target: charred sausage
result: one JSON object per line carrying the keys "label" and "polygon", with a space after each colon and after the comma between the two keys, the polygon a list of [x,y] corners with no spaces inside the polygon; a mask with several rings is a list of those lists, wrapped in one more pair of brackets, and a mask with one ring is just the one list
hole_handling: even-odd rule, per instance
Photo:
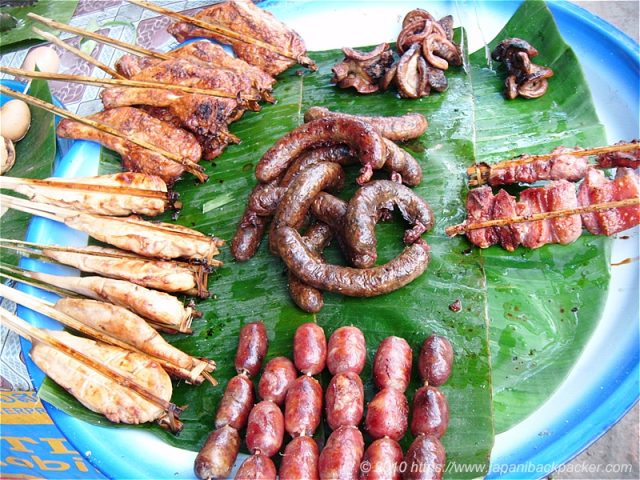
{"label": "charred sausage", "polygon": [[266,456],[261,454],[257,454],[249,457],[244,461],[236,473],[235,480],[276,480],[277,476],[276,468],[272,460]]}
{"label": "charred sausage", "polygon": [[349,426],[347,427],[341,427],[331,433],[319,457],[319,478],[322,480],[354,480],[358,478],[361,460],[364,452],[364,442],[361,432],[355,427]]}
{"label": "charred sausage", "polygon": [[436,437],[425,435],[419,435],[413,442],[409,448],[405,457],[406,466],[405,467],[404,478],[408,480],[438,480],[442,479],[444,473],[446,457],[446,453],[444,447]]}
{"label": "charred sausage", "polygon": [[444,434],[448,426],[449,414],[448,404],[445,397],[438,388],[431,386],[423,386],[415,392],[413,402],[412,416],[410,428],[412,435],[416,436],[420,434],[432,435],[440,439]]}
{"label": "charred sausage", "polygon": [[246,432],[246,445],[250,452],[254,453],[260,453],[269,457],[275,455],[279,450],[282,444],[284,433],[284,422],[282,413],[279,407],[272,402],[268,401],[261,401],[253,407],[249,416]]}
{"label": "charred sausage", "polygon": [[283,404],[288,390],[290,386],[297,377],[297,373],[294,365],[287,357],[275,357],[268,362],[258,384],[258,394],[264,400],[268,400],[273,402],[280,406]]}
{"label": "charred sausage", "polygon": [[356,327],[350,326],[344,326],[335,330],[329,339],[327,351],[327,367],[331,374],[335,375],[339,373],[354,372],[357,376],[361,373],[366,361],[366,344],[364,336],[361,330]]}
{"label": "charred sausage", "polygon": [[248,200],[248,209],[256,213],[256,215],[269,217],[273,215],[286,189],[279,186],[277,180],[264,184],[258,184],[252,191]]}
{"label": "charred sausage", "polygon": [[322,414],[322,388],[318,381],[310,376],[304,375],[296,379],[290,387],[285,400],[285,427],[287,432],[293,437],[303,435],[312,436],[316,429],[320,423]]}
{"label": "charred sausage", "polygon": [[225,426],[212,432],[208,437],[205,443],[196,457],[194,464],[194,472],[197,477],[202,480],[227,478],[230,473],[240,448],[240,437],[237,430],[229,426]]}
{"label": "charred sausage", "polygon": [[313,121],[302,125],[290,132],[274,144],[263,156],[258,163],[256,169],[256,178],[263,183],[267,183],[277,178],[285,172],[293,160],[309,148],[322,145],[345,144],[351,147],[363,165],[358,183],[365,183],[370,179],[374,169],[380,169],[384,165],[386,156],[385,146],[381,136],[369,125],[357,120],[337,118],[328,118]]}
{"label": "charred sausage", "polygon": [[330,428],[334,430],[342,426],[357,426],[362,418],[364,409],[364,390],[362,382],[358,374],[348,371],[347,372],[339,373],[334,376],[327,387],[325,397],[326,418]]}
{"label": "charred sausage", "polygon": [[307,247],[298,232],[286,226],[278,229],[275,236],[279,239],[278,246],[280,255],[285,264],[295,275],[306,283],[319,289],[349,296],[362,297],[371,297],[391,292],[409,283],[422,274],[427,268],[430,256],[430,248],[426,243],[420,240],[408,247],[398,256],[386,264],[366,269],[360,269],[327,264]]}
{"label": "charred sausage", "polygon": [[403,437],[407,429],[408,423],[409,406],[405,395],[401,392],[392,388],[386,388],[379,391],[369,403],[365,420],[365,430],[374,438],[381,438],[385,436],[397,441]]}
{"label": "charred sausage", "polygon": [[253,257],[259,246],[265,231],[268,222],[268,218],[259,216],[248,208],[244,213],[239,223],[231,244],[231,252],[234,258],[238,261],[246,261]]}
{"label": "charred sausage", "polygon": [[428,204],[410,189],[393,181],[379,180],[370,183],[358,189],[350,201],[344,221],[344,240],[348,249],[350,263],[359,268],[368,268],[374,265],[377,260],[375,226],[380,216],[381,210],[391,210],[395,204],[399,209],[404,219],[412,225],[412,229],[405,231],[404,240],[406,244],[411,244],[418,240],[422,234],[432,228],[434,220],[432,212]]}
{"label": "charred sausage", "polygon": [[311,205],[310,209],[312,213],[317,219],[331,227],[336,232],[341,234],[343,222],[347,211],[348,205],[345,201],[325,192],[320,192],[315,198]]}
{"label": "charred sausage", "polygon": [[255,322],[244,325],[241,329],[239,343],[235,359],[235,367],[238,373],[246,372],[248,376],[253,377],[260,371],[263,360],[267,352],[268,346],[268,340],[265,326],[263,322]]}
{"label": "charred sausage", "polygon": [[445,383],[451,374],[453,362],[453,348],[449,340],[441,336],[433,335],[424,340],[418,359],[418,368],[420,377],[424,383],[434,386],[439,386]]}
{"label": "charred sausage", "polygon": [[324,370],[326,361],[327,345],[325,334],[323,328],[314,323],[305,323],[297,328],[294,336],[293,345],[293,353],[294,363],[297,369],[305,374],[312,375],[316,375]]}
{"label": "charred sausage", "polygon": [[377,389],[394,388],[402,393],[407,390],[410,381],[413,353],[407,341],[400,337],[392,336],[384,339],[380,344],[374,357],[373,368],[373,378]]}
{"label": "charred sausage", "polygon": [[299,156],[295,160],[290,166],[282,178],[279,186],[288,187],[300,172],[312,165],[321,162],[328,162],[337,163],[343,166],[355,163],[357,160],[350,148],[346,145],[330,145],[332,146],[318,147],[304,152]]}
{"label": "charred sausage", "polygon": [[371,443],[365,452],[361,466],[360,476],[360,480],[401,480],[401,464],[404,458],[403,452],[398,442],[389,438],[380,438]]}
{"label": "charred sausage", "polygon": [[423,176],[421,166],[414,157],[391,141],[384,139],[387,150],[387,154],[384,169],[391,172],[391,179],[396,182],[405,184],[409,186],[416,186],[420,184]]}
{"label": "charred sausage", "polygon": [[331,117],[352,118],[366,122],[372,126],[384,137],[393,141],[404,141],[421,136],[426,130],[428,126],[427,120],[423,115],[416,113],[410,113],[400,116],[364,116],[333,112],[323,107],[311,107],[305,112],[304,121],[307,122],[321,118]]}
{"label": "charred sausage", "polygon": [[229,380],[227,385],[216,414],[215,423],[215,427],[218,428],[228,425],[240,431],[245,426],[254,401],[253,385],[250,379],[245,375],[238,375]]}
{"label": "charred sausage", "polygon": [[282,457],[279,474],[281,480],[318,480],[318,467],[319,449],[316,442],[311,437],[303,436],[292,438],[287,446]]}

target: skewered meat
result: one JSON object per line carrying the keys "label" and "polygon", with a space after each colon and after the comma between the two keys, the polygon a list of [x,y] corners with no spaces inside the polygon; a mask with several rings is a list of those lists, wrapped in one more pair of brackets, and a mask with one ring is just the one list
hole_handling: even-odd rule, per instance
{"label": "skewered meat", "polygon": [[393,53],[388,44],[382,43],[369,52],[364,52],[346,47],[342,49],[345,56],[344,60],[336,65],[332,68],[333,75],[331,82],[342,88],[354,87],[357,92],[365,94],[374,93],[380,89],[380,82],[393,63]]}
{"label": "skewered meat", "polygon": [[[638,149],[626,152],[612,152],[601,154],[597,157],[597,162],[600,167],[605,168],[619,167],[636,168],[640,168],[640,145],[638,145]],[[635,139],[628,143],[639,144],[638,140]],[[627,143],[623,141],[615,145]]]}
{"label": "skewered meat", "polygon": [[[157,420],[165,414],[162,408],[148,401],[121,384],[98,373],[79,361],[46,344],[35,342],[32,347],[30,355],[34,362],[49,377],[68,391],[86,407],[95,412],[102,414],[111,421],[117,423],[139,424]],[[159,365],[147,357],[115,347],[99,343],[89,339],[77,337],[61,331],[46,331],[50,336],[113,369],[135,377],[138,382],[164,400],[169,401],[172,393],[172,385],[169,377]]]}
{"label": "skewered meat", "polygon": [[[129,107],[123,107],[96,113],[89,118],[114,128],[121,132],[157,146],[164,150],[177,155],[197,163],[202,155],[201,149],[193,135],[183,130],[175,128],[149,115],[141,110]],[[62,119],[57,128],[57,134],[64,138],[82,139],[96,141],[122,155],[123,169],[158,176],[170,186],[185,172],[184,166],[177,162],[171,160],[160,154],[138,146],[133,143],[80,123],[69,120]]]}
{"label": "skewered meat", "polygon": [[222,43],[231,45],[237,57],[261,69],[271,75],[275,76],[297,63],[295,59],[303,59],[306,53],[306,48],[302,39],[298,34],[279,21],[270,13],[257,7],[249,0],[231,0],[203,9],[194,16],[205,22],[224,27],[244,36],[249,39],[256,39],[285,50],[291,54],[294,59],[287,58],[271,50],[240,41],[231,39],[208,30],[203,29],[185,22],[177,22],[169,26],[167,30],[180,42],[196,37],[207,38],[212,38]]}

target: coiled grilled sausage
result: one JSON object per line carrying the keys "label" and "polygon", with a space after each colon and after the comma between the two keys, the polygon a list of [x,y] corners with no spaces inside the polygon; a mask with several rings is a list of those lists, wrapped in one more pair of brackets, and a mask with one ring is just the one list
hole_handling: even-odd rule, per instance
{"label": "coiled grilled sausage", "polygon": [[276,480],[277,476],[276,468],[272,460],[266,456],[261,454],[257,454],[249,457],[244,461],[236,473],[235,480]]}
{"label": "coiled grilled sausage", "polygon": [[254,188],[249,196],[248,203],[248,209],[256,213],[256,215],[269,217],[273,215],[286,189],[278,185],[277,180],[264,184],[259,184]]}
{"label": "coiled grilled sausage", "polygon": [[[270,232],[274,232],[283,226],[287,226],[297,229],[301,227],[311,204],[318,193],[326,188],[341,188],[344,181],[344,173],[342,167],[333,163],[323,162],[311,166],[304,170],[287,189],[277,209],[273,219]],[[276,235],[270,235],[269,244],[272,253],[278,254]]]}
{"label": "coiled grilled sausage", "polygon": [[409,448],[405,456],[406,468],[404,474],[404,479],[411,480],[438,480],[442,479],[444,473],[446,457],[446,453],[444,447],[436,437],[425,435],[419,435],[413,442]]}
{"label": "coiled grilled sausage", "polygon": [[323,328],[314,323],[306,323],[299,326],[294,334],[293,347],[293,353],[294,363],[297,369],[305,374],[312,375],[316,375],[324,370],[326,361],[327,347],[326,337]]}
{"label": "coiled grilled sausage", "polygon": [[268,223],[269,218],[259,216],[253,211],[246,209],[239,223],[231,244],[231,252],[234,258],[238,261],[246,261],[253,257],[259,246]]}
{"label": "coiled grilled sausage", "polygon": [[194,464],[194,472],[197,477],[202,480],[227,478],[230,473],[240,448],[240,437],[237,430],[229,426],[225,426],[210,433],[205,443],[197,455]]}
{"label": "coiled grilled sausage", "polygon": [[412,435],[416,436],[420,434],[432,435],[440,439],[444,434],[448,426],[449,414],[448,404],[446,398],[437,387],[430,386],[423,386],[414,393],[411,424],[410,428]]}
{"label": "coiled grilled sausage", "polygon": [[381,136],[369,125],[363,122],[356,120],[337,118],[330,118],[316,120],[302,125],[290,132],[274,144],[263,156],[258,163],[256,169],[256,178],[263,183],[267,183],[279,177],[285,172],[294,159],[307,149],[321,145],[344,144],[350,146],[364,166],[358,179],[359,184],[365,183],[370,179],[374,169],[380,169],[384,165],[386,156],[385,146]]}
{"label": "coiled grilled sausage", "polygon": [[322,162],[328,162],[337,163],[343,166],[349,165],[358,162],[350,148],[346,145],[330,145],[332,146],[318,147],[304,152],[294,160],[282,178],[279,186],[288,187],[300,172],[312,165]]}
{"label": "coiled grilled sausage", "polygon": [[261,401],[253,407],[249,416],[246,432],[246,443],[247,447],[251,453],[260,453],[269,457],[275,455],[281,447],[284,435],[284,421],[282,412],[278,406],[272,402],[268,401]]}
{"label": "coiled grilled sausage", "polygon": [[377,389],[394,388],[402,393],[407,390],[410,381],[413,353],[407,341],[400,337],[392,336],[383,339],[378,348],[374,357],[373,368],[373,378]]}
{"label": "coiled grilled sausage", "polygon": [[318,471],[319,449],[316,442],[311,437],[303,436],[292,438],[287,446],[282,457],[279,474],[280,480],[318,480]]}
{"label": "coiled grilled sausage", "polygon": [[329,338],[327,353],[327,367],[331,374],[335,375],[339,373],[352,372],[358,375],[362,372],[366,361],[366,345],[365,338],[361,330],[353,326],[346,326],[336,329]]}
{"label": "coiled grilled sausage", "polygon": [[375,228],[382,209],[392,210],[394,205],[398,207],[404,219],[410,223],[413,227],[405,232],[404,240],[406,244],[411,244],[418,240],[421,234],[432,228],[434,220],[430,207],[425,201],[408,188],[395,182],[379,180],[370,183],[358,189],[350,201],[344,221],[344,240],[349,251],[350,263],[359,268],[368,268],[374,265],[377,258]]}
{"label": "coiled grilled sausage", "polygon": [[409,407],[407,399],[403,393],[392,388],[386,388],[379,391],[369,403],[365,420],[365,430],[374,438],[381,438],[385,436],[397,441],[403,437],[407,429],[408,423]]}
{"label": "coiled grilled sausage", "polygon": [[384,139],[385,145],[387,149],[387,154],[384,169],[391,172],[391,179],[398,183],[403,183],[409,186],[416,186],[420,184],[423,176],[421,166],[415,158],[390,140]]}
{"label": "coiled grilled sausage", "polygon": [[253,383],[246,375],[238,375],[229,380],[222,398],[219,404],[215,420],[215,427],[218,428],[228,425],[240,431],[246,424],[250,412],[254,402]]}
{"label": "coiled grilled sausage", "polygon": [[428,265],[430,248],[426,243],[420,240],[407,248],[398,256],[389,262],[383,265],[365,269],[360,269],[327,264],[307,247],[298,232],[288,226],[278,228],[276,235],[278,242],[279,253],[286,266],[298,277],[306,283],[322,290],[358,297],[371,297],[391,292],[411,282],[425,271]]}
{"label": "coiled grilled sausage", "polygon": [[304,121],[307,122],[321,118],[331,117],[350,118],[361,120],[371,125],[384,137],[393,141],[404,141],[419,137],[425,132],[428,127],[427,119],[423,115],[416,113],[410,113],[400,116],[368,116],[354,115],[343,113],[333,112],[323,107],[311,107],[305,112]]}
{"label": "coiled grilled sausage", "polygon": [[312,203],[310,209],[313,215],[322,222],[330,226],[333,230],[341,235],[343,222],[347,211],[348,205],[345,201],[325,192],[320,192],[316,197]]}
{"label": "coiled grilled sausage", "polygon": [[364,450],[364,442],[361,432],[355,427],[350,426],[346,427],[341,427],[331,433],[319,457],[319,476],[321,480],[344,480],[357,479]]}
{"label": "coiled grilled sausage", "polygon": [[253,377],[260,371],[263,360],[267,352],[268,346],[268,340],[265,326],[263,322],[253,322],[243,326],[240,332],[240,336],[239,343],[235,359],[235,367],[238,373],[246,372],[248,376]]}
{"label": "coiled grilled sausage", "polygon": [[439,386],[445,383],[451,374],[453,362],[453,348],[449,340],[441,336],[433,335],[424,340],[418,359],[418,368],[421,380],[427,384],[434,386]]}
{"label": "coiled grilled sausage", "polygon": [[401,480],[401,464],[404,458],[403,452],[398,442],[389,438],[380,438],[371,443],[365,452],[361,466],[360,480]]}
{"label": "coiled grilled sausage", "polygon": [[268,400],[273,402],[280,406],[283,404],[288,390],[290,386],[297,377],[297,373],[294,365],[287,357],[275,357],[267,363],[258,384],[258,394],[264,400]]}
{"label": "coiled grilled sausage", "polygon": [[357,426],[362,418],[364,410],[364,390],[362,382],[358,374],[349,371],[336,374],[331,380],[326,389],[325,397],[326,419],[331,429],[334,430],[342,426]]}
{"label": "coiled grilled sausage", "polygon": [[320,423],[322,414],[322,388],[318,381],[312,377],[304,375],[297,378],[290,387],[285,400],[285,429],[292,437],[303,435],[312,436]]}

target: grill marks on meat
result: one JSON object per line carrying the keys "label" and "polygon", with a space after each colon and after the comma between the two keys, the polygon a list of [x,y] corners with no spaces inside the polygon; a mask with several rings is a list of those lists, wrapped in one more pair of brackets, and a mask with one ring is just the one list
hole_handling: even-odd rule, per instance
{"label": "grill marks on meat", "polygon": [[[597,162],[600,167],[605,168],[621,167],[630,168],[640,168],[640,145],[638,145],[638,149],[626,152],[611,152],[602,154],[597,157]],[[638,140],[635,139],[628,143],[639,144]],[[624,141],[616,143],[616,145],[625,143]]]}

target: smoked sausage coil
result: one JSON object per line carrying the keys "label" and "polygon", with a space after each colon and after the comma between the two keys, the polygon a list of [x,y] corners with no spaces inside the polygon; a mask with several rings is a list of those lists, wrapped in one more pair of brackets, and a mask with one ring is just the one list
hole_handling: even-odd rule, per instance
{"label": "smoked sausage coil", "polygon": [[231,244],[231,252],[234,258],[238,261],[246,261],[253,257],[258,248],[263,237],[269,220],[268,218],[259,216],[254,212],[247,208],[244,213],[239,223]]}

